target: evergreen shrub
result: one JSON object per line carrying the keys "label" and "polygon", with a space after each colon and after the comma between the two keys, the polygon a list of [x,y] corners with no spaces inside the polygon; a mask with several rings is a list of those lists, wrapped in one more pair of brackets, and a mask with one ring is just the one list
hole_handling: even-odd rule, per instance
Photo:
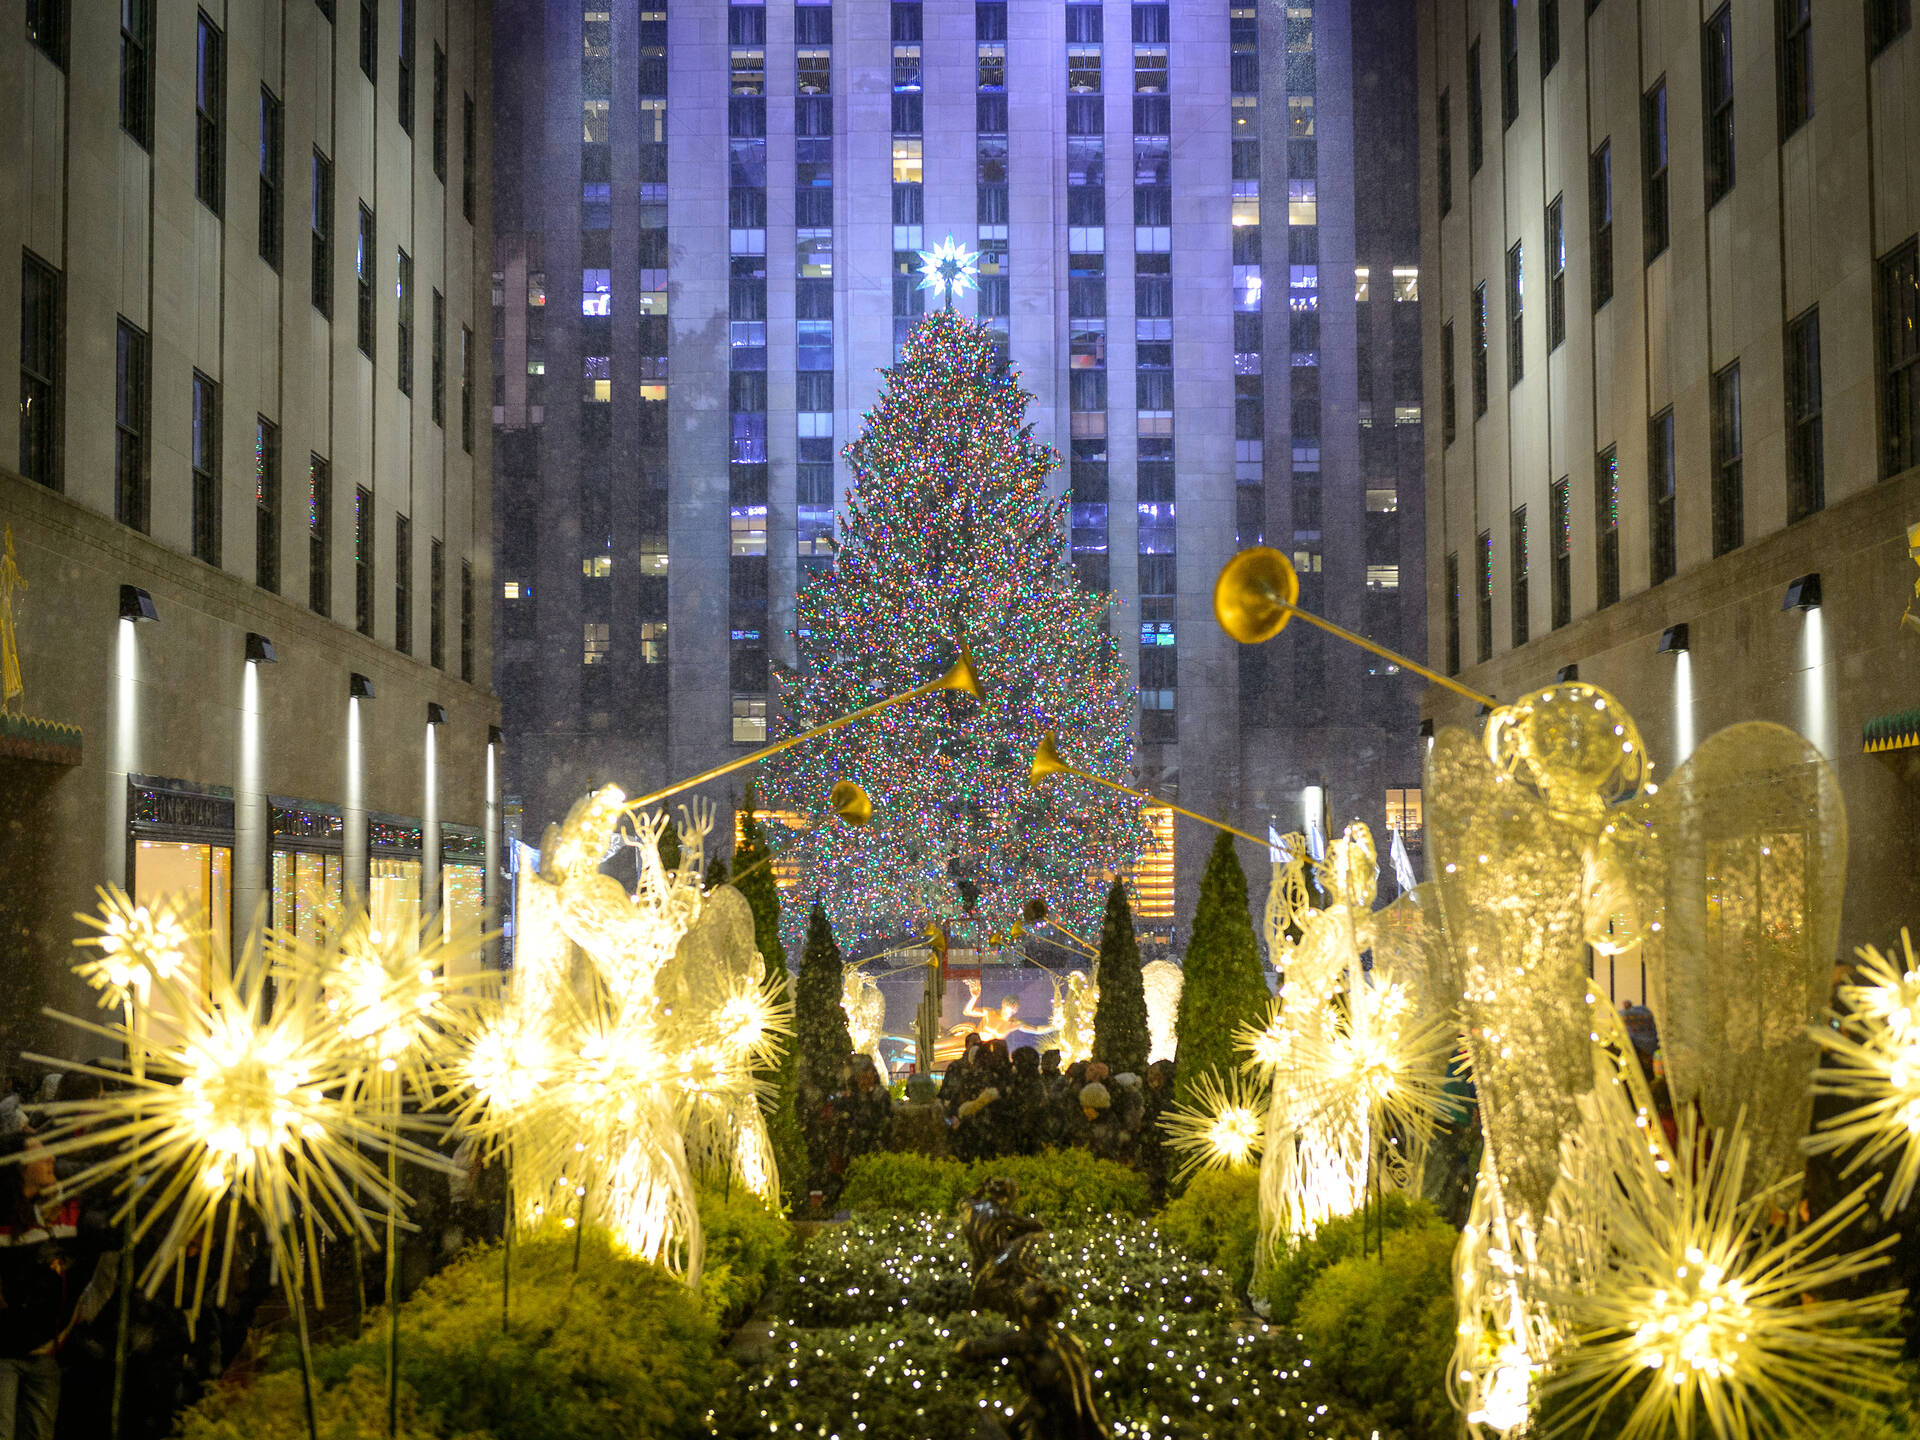
{"label": "evergreen shrub", "polygon": [[[181,1416],[176,1434],[180,1440],[304,1440],[308,1435],[301,1377],[296,1368],[215,1386]],[[331,1387],[316,1393],[316,1412],[321,1440],[384,1440],[387,1435],[387,1401],[384,1369],[355,1365]],[[413,1387],[403,1384],[400,1399],[399,1440],[490,1440],[485,1431],[452,1432],[443,1427],[434,1411],[423,1411]]]}
{"label": "evergreen shrub", "polygon": [[1360,1255],[1365,1246],[1378,1246],[1381,1233],[1390,1236],[1407,1229],[1434,1230],[1457,1242],[1457,1233],[1437,1217],[1426,1203],[1391,1191],[1378,1198],[1368,1215],[1355,1214],[1326,1221],[1312,1236],[1292,1245],[1282,1244],[1272,1258],[1264,1288],[1273,1322],[1283,1324],[1292,1321],[1305,1294],[1322,1272],[1342,1260]]}
{"label": "evergreen shrub", "polygon": [[856,1158],[847,1169],[841,1205],[856,1215],[885,1212],[948,1214],[992,1176],[1008,1177],[1018,1185],[1020,1209],[1051,1225],[1093,1214],[1144,1214],[1151,1205],[1146,1180],[1124,1165],[1095,1158],[1086,1150],[1070,1149],[1031,1156],[1009,1156],[966,1163],[907,1152],[880,1152]]}
{"label": "evergreen shrub", "polygon": [[1376,1424],[1401,1430],[1412,1440],[1455,1440],[1460,1421],[1446,1394],[1446,1380],[1457,1330],[1451,1271],[1456,1238],[1449,1226],[1416,1225],[1388,1235],[1380,1253],[1344,1258],[1321,1273],[1301,1301],[1294,1321],[1307,1354],[1313,1357],[1315,1372],[1371,1415]]}
{"label": "evergreen shrub", "polygon": [[1242,1026],[1265,1024],[1271,1001],[1251,918],[1245,877],[1234,848],[1234,837],[1223,832],[1218,838],[1204,870],[1183,970],[1184,978],[1176,1024],[1178,1044],[1175,1099],[1182,1104],[1192,1103],[1199,1080],[1210,1072],[1223,1084],[1239,1069],[1242,1058],[1234,1035]]}
{"label": "evergreen shrub", "polygon": [[742,1321],[784,1269],[792,1245],[791,1225],[757,1196],[737,1186],[730,1190],[705,1187],[697,1199],[705,1243],[705,1259],[699,1288],[709,1316],[729,1329]]}
{"label": "evergreen shrub", "polygon": [[1249,1167],[1223,1171],[1202,1171],[1193,1178],[1184,1194],[1164,1207],[1156,1221],[1168,1238],[1228,1276],[1236,1296],[1249,1293],[1260,1236],[1258,1197],[1259,1177],[1257,1169]]}

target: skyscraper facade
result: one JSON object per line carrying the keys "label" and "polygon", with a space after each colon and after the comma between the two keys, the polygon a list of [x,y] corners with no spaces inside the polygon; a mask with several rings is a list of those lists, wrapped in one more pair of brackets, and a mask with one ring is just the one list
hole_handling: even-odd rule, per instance
{"label": "skyscraper facade", "polygon": [[[501,689],[512,743],[509,780],[535,833],[596,780],[643,790],[740,754],[777,734],[768,665],[790,653],[794,592],[811,569],[830,564],[848,444],[926,300],[919,256],[950,238],[980,255],[980,284],[957,303],[988,326],[1034,398],[1028,417],[1058,452],[1073,563],[1085,583],[1115,595],[1110,630],[1139,684],[1139,778],[1148,788],[1248,829],[1299,828],[1303,792],[1319,785],[1335,814],[1383,820],[1389,782],[1417,786],[1414,700],[1402,676],[1289,631],[1269,648],[1238,653],[1211,618],[1214,576],[1239,546],[1263,541],[1294,554],[1309,603],[1394,645],[1418,634],[1419,545],[1402,558],[1396,527],[1418,511],[1418,377],[1417,298],[1411,93],[1372,85],[1382,132],[1360,140],[1363,157],[1391,154],[1400,200],[1362,237],[1353,30],[1345,0],[1282,6],[914,0],[622,3],[503,0],[497,7],[497,263],[495,307]],[[1208,839],[1182,828],[1141,899],[1163,932],[1197,877]],[[1344,736],[1306,734],[1334,716]]]}
{"label": "skyscraper facade", "polygon": [[[1920,858],[1914,821],[1920,735],[1912,716],[1920,636],[1900,626],[1914,576],[1906,529],[1920,519],[1920,183],[1911,143],[1920,51],[1908,3],[1637,5],[1613,0],[1446,0],[1423,7],[1419,29],[1424,186],[1428,393],[1440,413],[1428,428],[1430,646],[1434,664],[1505,700],[1551,683],[1568,669],[1614,693],[1635,716],[1662,779],[1724,725],[1765,719],[1799,730],[1836,768],[1853,832],[1840,959],[1858,942],[1887,943],[1912,913]],[[1797,892],[1802,876],[1722,873],[1725,903]],[[1473,724],[1472,702],[1435,691],[1433,716]],[[1638,994],[1637,970],[1615,993]]]}

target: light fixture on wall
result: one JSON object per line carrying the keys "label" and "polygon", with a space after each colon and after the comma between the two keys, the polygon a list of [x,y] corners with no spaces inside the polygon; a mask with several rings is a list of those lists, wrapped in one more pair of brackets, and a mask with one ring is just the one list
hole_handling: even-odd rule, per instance
{"label": "light fixture on wall", "polygon": [[1783,611],[1792,610],[1807,611],[1820,608],[1822,602],[1820,573],[1813,572],[1794,579],[1787,588],[1781,607]]}
{"label": "light fixture on wall", "polygon": [[152,622],[158,620],[157,608],[148,590],[124,582],[120,587],[119,618],[136,622]]}
{"label": "light fixture on wall", "polygon": [[1690,637],[1688,622],[1681,622],[1668,628],[1662,633],[1656,654],[1682,654],[1690,651]]}
{"label": "light fixture on wall", "polygon": [[248,663],[257,664],[277,664],[277,655],[273,644],[270,639],[256,632],[247,632],[245,644],[245,658]]}
{"label": "light fixture on wall", "polygon": [[443,705],[438,702],[428,701],[426,707],[426,723],[430,726],[438,726],[447,722],[447,714]]}
{"label": "light fixture on wall", "polygon": [[1573,683],[1579,681],[1579,667],[1577,661],[1564,666],[1557,670],[1555,676],[1555,683]]}
{"label": "light fixture on wall", "polygon": [[502,728],[498,726],[489,726],[487,743],[491,747],[502,747],[504,739]]}
{"label": "light fixture on wall", "polygon": [[1420,738],[1431,741],[1435,735],[1435,721],[1429,717],[1420,720],[1418,732]]}
{"label": "light fixture on wall", "polygon": [[376,691],[372,681],[366,675],[351,671],[349,679],[349,698],[360,700],[372,700],[376,698]]}

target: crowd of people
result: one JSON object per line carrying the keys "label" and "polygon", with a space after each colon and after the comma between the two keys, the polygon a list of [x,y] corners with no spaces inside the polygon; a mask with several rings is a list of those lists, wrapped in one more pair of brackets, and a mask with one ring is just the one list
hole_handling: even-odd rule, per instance
{"label": "crowd of people", "polygon": [[[1099,1060],[1082,1060],[1063,1066],[1059,1049],[1010,1048],[1005,1039],[985,1039],[976,1033],[965,1036],[963,1051],[938,1078],[916,1079],[907,1086],[909,1100],[929,1101],[938,1120],[939,1149],[963,1161],[1038,1153],[1049,1148],[1082,1147],[1100,1158],[1132,1166],[1149,1180],[1156,1202],[1165,1196],[1169,1162],[1159,1122],[1173,1099],[1174,1062],[1162,1060],[1146,1066],[1145,1075],[1114,1071]],[[849,1055],[842,1085],[830,1094],[803,1103],[802,1118],[812,1160],[810,1187],[818,1204],[831,1206],[852,1160],[896,1146],[896,1103],[868,1055]]]}

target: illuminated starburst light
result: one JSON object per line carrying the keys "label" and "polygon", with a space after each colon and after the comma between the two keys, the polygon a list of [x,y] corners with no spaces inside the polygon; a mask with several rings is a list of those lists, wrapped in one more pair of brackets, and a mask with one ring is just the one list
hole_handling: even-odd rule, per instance
{"label": "illuminated starburst light", "polygon": [[968,249],[949,235],[932,249],[917,252],[921,262],[921,278],[918,289],[932,291],[936,299],[950,295],[956,299],[970,289],[977,287],[979,254]]}

